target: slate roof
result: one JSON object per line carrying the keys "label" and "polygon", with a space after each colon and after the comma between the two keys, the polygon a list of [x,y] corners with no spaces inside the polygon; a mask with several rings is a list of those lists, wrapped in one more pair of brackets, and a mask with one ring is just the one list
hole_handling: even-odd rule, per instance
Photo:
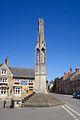
{"label": "slate roof", "polygon": [[28,68],[19,68],[13,67],[9,67],[10,70],[14,77],[18,77],[21,78],[19,77],[25,78],[29,78],[27,77],[31,78],[34,78],[34,69]]}
{"label": "slate roof", "polygon": [[80,80],[80,73],[74,77],[74,80]]}
{"label": "slate roof", "polygon": [[68,79],[72,79],[70,78],[77,72],[74,72],[68,76]]}
{"label": "slate roof", "polygon": [[71,80],[71,77],[77,72],[75,72],[71,73],[71,74],[67,76],[66,80]]}

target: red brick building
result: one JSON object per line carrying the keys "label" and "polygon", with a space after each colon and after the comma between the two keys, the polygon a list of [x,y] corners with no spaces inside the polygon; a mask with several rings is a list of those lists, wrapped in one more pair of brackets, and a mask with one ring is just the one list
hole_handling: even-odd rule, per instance
{"label": "red brick building", "polygon": [[68,73],[64,73],[64,77],[63,75],[62,77],[58,79],[57,84],[56,92],[58,93],[65,94],[74,94],[72,93],[76,90],[80,90],[80,72],[78,67],[77,66],[74,73],[70,67],[70,71]]}

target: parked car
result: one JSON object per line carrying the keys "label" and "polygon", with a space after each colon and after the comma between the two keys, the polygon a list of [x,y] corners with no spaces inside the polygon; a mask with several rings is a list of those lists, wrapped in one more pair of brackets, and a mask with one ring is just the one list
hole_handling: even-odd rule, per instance
{"label": "parked car", "polygon": [[79,98],[80,100],[80,90],[76,90],[73,94],[73,98]]}

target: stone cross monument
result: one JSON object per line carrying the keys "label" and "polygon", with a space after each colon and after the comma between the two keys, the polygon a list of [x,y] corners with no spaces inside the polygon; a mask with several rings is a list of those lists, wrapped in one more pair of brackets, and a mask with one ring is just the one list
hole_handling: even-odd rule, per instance
{"label": "stone cross monument", "polygon": [[35,80],[34,89],[35,93],[46,93],[47,92],[46,85],[46,45],[44,37],[44,22],[42,18],[39,18],[38,23],[38,35],[37,42],[35,50]]}

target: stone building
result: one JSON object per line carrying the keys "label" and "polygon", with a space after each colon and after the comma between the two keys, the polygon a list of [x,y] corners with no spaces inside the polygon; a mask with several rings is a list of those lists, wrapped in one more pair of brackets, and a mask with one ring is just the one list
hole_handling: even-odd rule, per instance
{"label": "stone building", "polygon": [[21,68],[17,68],[9,67],[4,63],[5,64],[1,64],[0,67],[0,98],[5,99],[5,98],[8,99],[20,99],[24,98],[24,97],[29,95],[33,93],[33,88],[35,76],[34,78],[34,69]]}
{"label": "stone building", "polygon": [[63,75],[62,77],[58,79],[57,85],[58,87],[57,91],[58,93],[69,94],[73,94],[74,91],[79,90],[80,90],[80,71],[78,67],[77,66],[75,70],[74,73],[70,67],[70,71],[68,73],[64,73],[64,77]]}
{"label": "stone building", "polygon": [[22,68],[12,67],[8,66],[9,61],[7,57],[5,60],[5,63],[1,64],[0,65],[0,99],[4,100],[4,99],[8,100],[6,99],[12,99],[16,100],[20,99],[19,100],[27,96],[28,96],[34,92],[39,93],[45,93],[47,92],[46,77],[46,45],[44,37],[44,22],[42,18],[39,18],[38,23],[38,36],[35,52],[35,65],[34,69],[30,68],[29,69],[27,68]]}

